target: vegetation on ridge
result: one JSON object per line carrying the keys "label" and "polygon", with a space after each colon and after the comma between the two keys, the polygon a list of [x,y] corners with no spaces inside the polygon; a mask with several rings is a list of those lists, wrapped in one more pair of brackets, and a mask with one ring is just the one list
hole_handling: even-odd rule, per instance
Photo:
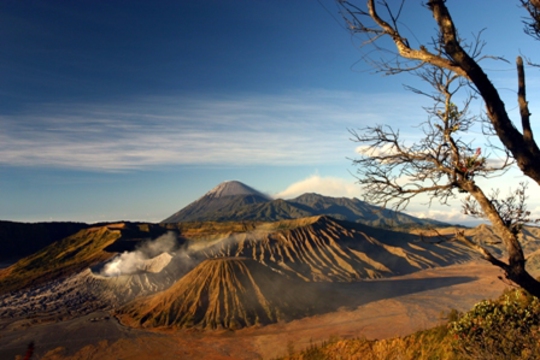
{"label": "vegetation on ridge", "polygon": [[445,316],[446,323],[431,329],[417,332],[408,336],[382,340],[348,339],[332,338],[321,344],[311,346],[299,352],[294,353],[294,344],[288,344],[288,356],[279,359],[284,360],[328,360],[332,359],[369,360],[395,359],[408,360],[530,360],[540,358],[540,300],[520,289],[506,290],[497,300],[485,300],[478,303],[469,311],[462,314],[454,310]]}
{"label": "vegetation on ridge", "polygon": [[0,221],[0,261],[12,261],[30,255],[55,242],[73,234],[81,230],[89,227],[89,225],[83,223],[67,222],[28,223],[6,221]]}
{"label": "vegetation on ridge", "polygon": [[0,270],[0,292],[6,292],[42,283],[71,275],[110,258],[114,252],[131,251],[141,241],[161,234],[166,231],[162,227],[150,224],[133,224],[122,223],[93,227],[81,230],[74,234],[51,244],[37,252],[20,260],[16,263],[7,268]]}
{"label": "vegetation on ridge", "polygon": [[5,292],[52,280],[78,272],[96,263],[112,256],[102,250],[122,236],[120,230],[110,230],[106,227],[100,227],[83,230],[58,242],[52,244],[32,255],[22,259],[8,268],[0,270],[0,288]]}

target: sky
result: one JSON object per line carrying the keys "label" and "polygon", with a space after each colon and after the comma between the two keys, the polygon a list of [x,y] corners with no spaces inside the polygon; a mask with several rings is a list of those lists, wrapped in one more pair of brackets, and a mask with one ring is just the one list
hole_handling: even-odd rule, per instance
{"label": "sky", "polygon": [[[426,99],[405,90],[403,85],[422,86],[415,77],[405,74],[390,77],[376,72],[363,60],[366,54],[377,57],[348,32],[333,0],[150,1],[143,0],[79,1],[33,1],[3,0],[0,7],[0,219],[26,222],[49,221],[82,221],[87,223],[123,220],[158,222],[192,202],[223,181],[238,180],[274,197],[292,198],[308,191],[330,196],[363,197],[362,188],[357,184],[352,159],[359,157],[348,130],[381,124],[390,125],[412,140],[419,134],[417,124],[425,120]],[[485,68],[516,120],[515,56],[522,54],[539,63],[540,44],[523,34],[521,21],[525,13],[514,0],[478,0],[471,2],[452,0],[447,3],[463,37],[470,39],[481,30],[485,54],[505,57],[510,62],[485,60]],[[420,1],[408,1],[402,16],[402,29],[414,44],[429,41],[436,23]],[[446,207],[417,200],[406,210],[413,215],[465,223],[459,198]],[[512,185],[527,179],[514,169],[501,178],[493,179],[484,185],[507,191]],[[527,67],[529,99],[539,98],[539,68]],[[529,208],[540,214],[540,193],[537,184],[529,184]],[[485,144],[480,132],[471,134],[473,141]],[[532,121],[540,106],[531,101]],[[483,105],[478,104],[472,109],[480,114]]]}

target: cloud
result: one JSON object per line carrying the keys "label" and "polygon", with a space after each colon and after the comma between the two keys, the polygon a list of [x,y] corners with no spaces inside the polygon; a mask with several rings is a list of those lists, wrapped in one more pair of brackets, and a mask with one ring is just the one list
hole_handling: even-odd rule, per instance
{"label": "cloud", "polygon": [[[273,196],[276,198],[290,199],[306,193],[312,192],[333,197],[363,198],[363,191],[361,187],[353,181],[348,181],[342,178],[328,177],[322,177],[316,174],[292,184],[282,191]],[[421,197],[410,203],[404,211],[406,213],[419,218],[428,218],[450,223],[467,224],[477,223],[478,221],[461,213],[461,204],[456,200],[455,207],[448,207],[434,203],[428,208],[426,204],[426,199]]]}
{"label": "cloud", "polygon": [[330,177],[322,177],[318,175],[312,175],[305,179],[292,184],[282,191],[274,195],[275,198],[279,198],[288,199],[296,197],[305,193],[317,193],[323,195],[335,197],[350,197],[348,198],[359,197],[361,194],[361,190],[360,186],[351,181],[340,178]]}
{"label": "cloud", "polygon": [[350,141],[347,129],[395,118],[406,101],[403,97],[393,100],[392,110],[376,96],[349,92],[315,91],[300,91],[279,95],[253,95],[182,97],[152,97],[109,104],[52,104],[36,106],[23,113],[0,116],[0,165],[69,168],[99,171],[118,171],[159,166],[196,164],[201,165],[262,165],[329,164],[354,154],[354,143]]}
{"label": "cloud", "polygon": [[460,206],[455,208],[438,209],[430,208],[423,210],[407,210],[406,213],[419,218],[426,218],[438,220],[443,222],[456,223],[463,223],[470,222],[475,219],[470,217],[462,213]]}

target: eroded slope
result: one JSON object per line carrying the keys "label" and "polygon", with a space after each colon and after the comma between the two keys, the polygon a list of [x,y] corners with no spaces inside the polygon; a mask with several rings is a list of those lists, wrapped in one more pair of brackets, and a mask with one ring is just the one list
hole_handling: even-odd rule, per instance
{"label": "eroded slope", "polygon": [[121,310],[119,316],[122,321],[132,326],[149,327],[175,327],[224,328],[233,329],[260,324],[266,324],[303,317],[311,314],[313,301],[303,289],[303,283],[289,279],[252,259],[240,258],[220,258],[205,260],[170,288],[153,296],[136,300]]}
{"label": "eroded slope", "polygon": [[251,231],[231,234],[223,238],[207,243],[205,247],[200,243],[193,244],[208,257],[248,257],[294,277],[309,281],[352,281],[400,275],[427,268],[446,265],[471,259],[471,252],[466,248],[458,244],[430,242],[430,238],[422,241],[419,236],[371,228],[362,225],[339,221],[323,216],[264,224]]}

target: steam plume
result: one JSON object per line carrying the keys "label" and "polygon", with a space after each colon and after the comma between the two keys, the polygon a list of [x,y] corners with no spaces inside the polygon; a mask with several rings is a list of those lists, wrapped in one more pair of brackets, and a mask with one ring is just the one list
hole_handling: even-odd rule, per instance
{"label": "steam plume", "polygon": [[160,254],[174,250],[177,244],[174,232],[169,232],[156,239],[143,243],[137,250],[130,252],[125,252],[115,258],[104,266],[100,274],[103,276],[110,277],[134,274],[145,270],[146,266],[146,261]]}

